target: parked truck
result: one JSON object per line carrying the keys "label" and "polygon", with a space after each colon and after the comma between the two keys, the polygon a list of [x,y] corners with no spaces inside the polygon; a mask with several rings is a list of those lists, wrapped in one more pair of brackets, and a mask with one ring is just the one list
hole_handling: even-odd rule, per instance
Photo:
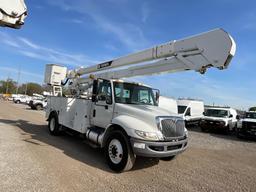
{"label": "parked truck", "polygon": [[237,137],[241,138],[242,137],[247,137],[256,138],[256,111],[248,111],[250,112],[246,112],[245,117],[240,119],[239,120],[237,124]]}
{"label": "parked truck", "polygon": [[218,130],[223,131],[226,133],[230,132],[231,131],[235,131],[235,130],[237,126],[237,121],[238,117],[237,112],[235,109],[228,107],[208,107],[205,109],[204,116],[201,120],[200,125],[202,131],[209,130]]}
{"label": "parked truck", "polygon": [[204,110],[204,105],[203,101],[190,99],[179,99],[177,100],[178,108],[178,113],[182,115],[184,117],[186,124],[186,126],[190,126],[194,125],[198,126],[200,121],[203,116]]}
{"label": "parked truck", "polygon": [[[53,87],[53,96],[49,96],[46,109],[46,117],[48,124],[50,134],[55,135],[59,135],[62,130],[70,129],[83,135],[90,144],[104,149],[107,162],[110,168],[115,171],[119,172],[131,169],[133,167],[136,157],[140,156],[171,159],[186,149],[188,145],[188,133],[185,127],[184,119],[178,115],[170,112],[157,106],[158,99],[160,94],[158,90],[137,82],[130,82],[123,79],[131,77],[190,70],[194,70],[204,74],[208,68],[213,67],[220,69],[226,69],[228,65],[235,53],[235,43],[230,35],[221,29],[217,29],[184,39],[170,42],[142,51],[92,66],[68,71],[67,68],[57,65],[47,65],[45,73],[45,82]],[[69,97],[62,95],[62,86],[66,85],[73,95]]]}
{"label": "parked truck", "polygon": [[27,95],[18,94],[13,97],[13,102],[17,104],[24,103],[22,104],[27,104],[31,99],[31,97]]}

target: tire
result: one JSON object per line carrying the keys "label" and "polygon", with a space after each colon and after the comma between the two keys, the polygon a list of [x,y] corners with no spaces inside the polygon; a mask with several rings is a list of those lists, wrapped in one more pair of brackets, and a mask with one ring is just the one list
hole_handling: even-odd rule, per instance
{"label": "tire", "polygon": [[51,115],[48,122],[48,126],[50,134],[56,136],[60,134],[60,126],[58,122],[58,119],[57,115],[53,114],[55,115]]}
{"label": "tire", "polygon": [[37,104],[35,107],[36,110],[42,110],[43,108],[43,106],[41,104]]}
{"label": "tire", "polygon": [[172,160],[177,156],[173,155],[175,156],[162,157],[161,160],[166,161],[171,161]]}
{"label": "tire", "polygon": [[135,162],[136,157],[133,152],[129,143],[126,135],[121,131],[113,131],[109,136],[106,143],[105,150],[105,154],[108,166],[114,171],[117,172],[121,172],[131,170]]}
{"label": "tire", "polygon": [[206,132],[206,128],[201,126],[200,127],[202,132]]}
{"label": "tire", "polygon": [[236,133],[236,137],[240,139],[243,139],[243,136],[241,135],[239,130],[237,128]]}
{"label": "tire", "polygon": [[228,135],[231,133],[230,129],[230,125],[227,125],[225,128],[224,132],[227,136]]}
{"label": "tire", "polygon": [[20,104],[20,101],[18,100],[14,103]]}

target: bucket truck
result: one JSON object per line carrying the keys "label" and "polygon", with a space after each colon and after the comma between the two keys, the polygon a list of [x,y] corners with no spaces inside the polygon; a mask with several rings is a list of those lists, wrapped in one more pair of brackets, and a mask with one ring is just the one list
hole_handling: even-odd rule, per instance
{"label": "bucket truck", "polygon": [[[54,96],[49,96],[47,101],[46,114],[50,134],[55,135],[59,135],[62,130],[69,129],[76,131],[83,135],[90,144],[104,149],[107,162],[110,168],[115,171],[119,172],[131,169],[137,156],[153,157],[160,158],[171,159],[186,149],[188,145],[188,133],[185,127],[184,119],[177,114],[173,114],[167,110],[158,107],[159,91],[141,83],[125,81],[124,78],[139,76],[190,70],[194,70],[204,74],[208,68],[213,67],[220,69],[226,69],[235,53],[236,44],[228,33],[221,29],[216,29],[211,31],[187,38],[181,40],[173,41],[142,51],[95,65],[68,71],[66,67],[52,64],[46,66],[45,77],[45,82],[53,87]],[[62,94],[62,88],[66,83],[72,95],[68,97]]]}
{"label": "bucket truck", "polygon": [[24,21],[27,16],[27,10],[24,0],[0,0],[0,26],[9,27],[17,29],[21,28],[21,27],[24,23]]}

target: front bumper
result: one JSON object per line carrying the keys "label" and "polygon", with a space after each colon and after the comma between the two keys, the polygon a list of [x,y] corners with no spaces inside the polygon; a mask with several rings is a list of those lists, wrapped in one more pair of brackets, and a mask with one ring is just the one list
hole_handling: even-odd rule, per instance
{"label": "front bumper", "polygon": [[226,128],[226,124],[222,122],[218,121],[212,121],[209,120],[205,121],[200,121],[200,127],[210,129],[222,129]]}
{"label": "front bumper", "polygon": [[237,134],[241,136],[249,137],[256,138],[256,128],[248,128],[242,127],[244,128],[238,128],[237,130]]}
{"label": "front bumper", "polygon": [[188,138],[182,139],[184,140],[174,141],[149,141],[141,140],[133,138],[130,139],[134,154],[139,155],[137,156],[152,157],[159,157],[157,158],[165,157],[174,156],[185,151],[188,145]]}

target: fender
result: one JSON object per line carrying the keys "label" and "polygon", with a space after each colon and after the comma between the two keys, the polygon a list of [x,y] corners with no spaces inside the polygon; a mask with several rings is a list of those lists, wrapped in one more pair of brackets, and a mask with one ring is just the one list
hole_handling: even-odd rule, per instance
{"label": "fender", "polygon": [[120,115],[112,119],[112,124],[109,124],[105,131],[104,136],[102,140],[101,146],[102,148],[105,146],[109,133],[114,129],[119,129],[122,131],[129,137],[140,139],[142,139],[133,131],[138,130],[152,132],[155,130],[156,130],[156,128],[134,117],[126,115]]}
{"label": "fender", "polygon": [[155,124],[155,127],[141,120],[131,116],[125,115],[120,115],[112,119],[112,124],[118,125],[123,128],[126,132],[128,136],[132,137],[139,138],[135,133],[134,130],[139,130],[149,132],[153,132],[157,131],[157,124]]}
{"label": "fender", "polygon": [[48,118],[47,116],[47,120],[45,121],[49,121],[49,118],[53,115],[57,116],[58,118],[58,113],[54,110],[50,112]]}

